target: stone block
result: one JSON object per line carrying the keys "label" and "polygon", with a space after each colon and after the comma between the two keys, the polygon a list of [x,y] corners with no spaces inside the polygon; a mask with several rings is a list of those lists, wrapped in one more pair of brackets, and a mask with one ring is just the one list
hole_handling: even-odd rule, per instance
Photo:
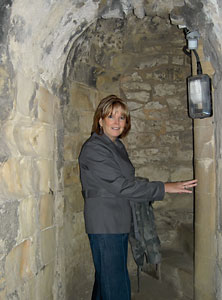
{"label": "stone block", "polygon": [[132,120],[131,125],[132,125],[131,129],[131,133],[136,134],[142,134],[147,135],[148,133],[151,134],[155,134],[159,140],[159,136],[160,137],[166,133],[165,120],[159,120],[147,119],[147,116],[144,111],[145,110],[141,111],[137,110],[139,111],[132,111],[131,116],[132,114]]}
{"label": "stone block", "polygon": [[[94,270],[91,252],[87,235],[85,233],[85,228],[82,213],[73,214],[73,213],[68,212],[65,216],[67,221],[65,225],[65,230],[64,235],[70,238],[65,239],[65,262],[66,274],[67,278],[66,283],[67,290],[71,296],[71,299],[73,294],[77,295],[77,299],[86,299],[90,298],[90,296],[94,279]],[[81,291],[85,293],[88,289],[88,296],[84,295],[85,296],[81,295]],[[78,274],[78,276],[75,275]]]}
{"label": "stone block", "polygon": [[19,229],[19,233],[18,240],[22,240],[33,235],[36,229],[37,215],[37,199],[33,197],[22,199],[19,206],[19,225],[20,223]]}
{"label": "stone block", "polygon": [[82,268],[86,268],[89,261],[92,263],[90,251],[90,248],[88,238],[86,234],[85,233],[85,226],[83,217],[83,213],[81,212],[73,214],[68,211],[66,214],[66,219],[70,221],[66,223],[65,228],[65,235],[69,237],[68,239],[65,239],[66,262],[71,263],[73,267],[75,265],[81,268],[82,264]]}
{"label": "stone block", "polygon": [[[217,158],[217,192],[219,196],[220,193],[220,189],[222,186],[222,158]],[[221,223],[222,225],[222,221],[221,219]]]}
{"label": "stone block", "polygon": [[184,56],[180,56],[176,55],[178,56],[173,56],[172,59],[172,63],[178,65],[183,65],[184,63]]}
{"label": "stone block", "polygon": [[26,124],[22,123],[24,124],[19,123],[14,126],[13,133],[14,139],[16,144],[15,146],[19,151],[21,155],[32,156],[36,156],[36,153],[31,142],[30,138],[33,131],[31,122]]}
{"label": "stone block", "polygon": [[37,117],[39,121],[44,123],[53,124],[54,120],[54,109],[55,103],[57,99],[54,98],[57,98],[44,88],[40,86],[36,93],[36,96],[34,101],[36,102],[37,110]]}
{"label": "stone block", "polygon": [[126,71],[127,69],[131,64],[133,59],[134,59],[132,55],[130,54],[124,53],[112,57],[110,64],[110,67],[117,72],[121,72],[122,73]]}
{"label": "stone block", "polygon": [[194,127],[194,143],[195,159],[205,159],[211,158],[209,159],[214,159],[215,153],[215,149],[214,130],[214,126],[212,125],[210,126],[201,126]]}
{"label": "stone block", "polygon": [[[165,81],[172,82],[177,83],[177,84],[181,82],[182,83],[184,83],[184,81],[187,76],[188,72],[187,73],[185,69],[184,71],[184,67],[179,67],[167,65],[163,66],[159,66],[157,70],[156,68],[153,72],[153,78],[161,82],[167,82]],[[147,76],[146,77],[147,79]]]}
{"label": "stone block", "polygon": [[72,77],[74,81],[84,84],[85,84],[93,88],[97,87],[96,86],[96,83],[97,69],[95,66],[90,64],[86,62],[80,61],[79,57],[76,56],[75,67],[76,68],[73,68],[71,77]]}
{"label": "stone block", "polygon": [[[157,97],[161,97],[177,95],[179,91],[179,87],[174,84],[166,83],[162,83],[164,84],[158,84],[154,86],[154,96]],[[185,91],[185,88],[183,88],[183,91]]]}
{"label": "stone block", "polygon": [[56,256],[56,240],[55,231],[56,231],[55,227],[51,227],[53,228],[44,229],[46,230],[41,231],[40,237],[41,253],[42,264],[45,265],[49,264],[50,262],[54,261],[54,260]]}
{"label": "stone block", "polygon": [[188,127],[186,123],[187,122],[179,122],[175,120],[165,121],[166,132],[176,132],[185,131],[185,130],[190,128],[191,130],[191,125],[190,123]]}
{"label": "stone block", "polygon": [[54,161],[52,160],[44,159],[40,159],[35,162],[36,170],[35,172],[38,174],[38,191],[42,193],[49,193],[52,191],[54,191],[55,184],[54,171]]}
{"label": "stone block", "polygon": [[138,63],[137,67],[139,70],[143,70],[148,69],[162,65],[167,64],[169,59],[167,55],[160,55],[158,56],[152,56],[152,58],[146,56],[146,58],[145,58]]}
{"label": "stone block", "polygon": [[[144,149],[136,149],[131,151],[131,156],[140,164],[147,164],[151,162],[158,161],[167,160],[169,159],[171,154],[169,150],[169,148],[165,147],[164,149],[162,148],[149,148],[151,147]],[[142,158],[142,162],[141,160]]]}
{"label": "stone block", "polygon": [[[149,109],[144,109],[144,113],[147,117],[147,120],[152,120],[156,121],[167,120],[169,119],[169,112],[167,108],[165,108],[165,109],[161,111]],[[165,114],[162,112],[165,111]]]}
{"label": "stone block", "polygon": [[203,287],[198,288],[200,287],[195,287],[195,300],[213,300],[217,299],[214,291],[212,292],[208,290],[201,288]]}
{"label": "stone block", "polygon": [[126,93],[127,91],[134,90],[143,91],[141,90],[146,91],[151,91],[151,85],[149,83],[143,82],[137,82],[133,80],[133,77],[131,80],[125,81],[122,80],[121,85],[122,90]]}
{"label": "stone block", "polygon": [[5,140],[3,138],[1,134],[0,135],[0,162],[1,164],[8,160],[8,159],[10,155],[10,151],[7,145]]}
{"label": "stone block", "polygon": [[184,194],[165,194],[165,196],[164,201],[159,202],[157,203],[161,203],[160,209],[162,209],[162,207],[164,207],[164,211],[160,213],[163,214],[163,218],[165,218],[165,214],[167,214],[167,216],[171,215],[172,223],[172,227],[174,231],[176,226],[177,228],[179,224],[183,223],[185,224],[194,222],[193,221],[193,194],[188,194],[190,195]]}
{"label": "stone block", "polygon": [[17,147],[14,136],[14,122],[12,122],[8,121],[4,126],[2,129],[3,138],[10,151],[11,155],[16,156],[18,156],[20,153]]}
{"label": "stone block", "polygon": [[37,278],[36,276],[26,280],[20,285],[18,285],[14,291],[11,291],[7,293],[7,298],[0,298],[1,299],[8,299],[12,300],[12,299],[32,300],[36,300],[36,299],[40,300],[37,296],[38,289],[37,286]]}
{"label": "stone block", "polygon": [[23,115],[27,116],[31,116],[31,111],[36,93],[36,85],[33,81],[32,83],[31,77],[27,78],[22,72],[18,72],[17,75],[17,85],[16,110]]}
{"label": "stone block", "polygon": [[[73,233],[69,235],[71,240],[77,245],[75,238],[82,238],[84,233],[85,239],[87,239],[87,235],[85,235],[85,226],[83,212],[76,212],[75,214],[71,213],[73,212],[67,211],[66,212],[67,217],[71,218],[71,222],[68,223],[70,224],[66,224],[72,232]],[[79,255],[81,254],[80,252]]]}
{"label": "stone block", "polygon": [[64,191],[62,190],[56,192],[54,203],[54,224],[59,228],[63,227],[65,219],[64,218]]}
{"label": "stone block", "polygon": [[170,181],[175,182],[173,181],[178,181],[191,180],[193,177],[193,172],[192,167],[189,168],[185,166],[181,166],[183,165],[181,163],[179,167],[177,167],[175,171],[171,173],[170,180]]}
{"label": "stone block", "polygon": [[133,101],[127,101],[127,104],[130,112],[135,111],[141,110],[143,108],[144,104],[139,102]]}
{"label": "stone block", "polygon": [[[130,112],[131,116],[131,123],[135,122],[136,120],[137,122],[137,119],[147,123],[150,121],[148,121],[143,109],[144,105],[145,104],[141,103],[139,104],[143,104],[142,105],[141,109],[134,110]],[[134,102],[138,104],[140,103],[138,102]],[[130,100],[129,102],[131,102]]]}
{"label": "stone block", "polygon": [[176,156],[175,155],[175,160],[176,160],[181,163],[185,162],[183,161],[191,162],[193,158],[193,151],[191,150],[187,150],[189,149],[182,151],[184,150],[177,149]]}
{"label": "stone block", "polygon": [[69,105],[70,106],[66,106],[64,110],[64,114],[66,117],[64,120],[66,132],[73,133],[71,134],[76,134],[80,132],[80,131],[85,134],[90,134],[93,120],[94,112],[88,111],[79,111],[77,112],[75,108],[74,108]]}
{"label": "stone block", "polygon": [[[201,224],[197,224],[195,221],[195,255],[199,260],[203,260],[204,259],[213,261],[216,260],[216,249],[215,228],[215,224],[213,229],[210,222],[211,224],[212,222],[213,221],[209,219],[213,217],[208,216],[208,220],[205,225]],[[212,228],[208,228],[207,224],[209,224],[209,225]],[[215,219],[214,217],[214,221],[215,223]]]}
{"label": "stone block", "polygon": [[16,290],[18,286],[19,286],[24,283],[24,281],[29,279],[33,277],[35,272],[35,261],[34,248],[32,243],[31,240],[25,240],[20,244],[13,248],[7,256],[6,259],[5,269],[7,286],[7,292],[8,294]]}
{"label": "stone block", "polygon": [[150,163],[145,166],[144,165],[136,168],[136,175],[142,177],[148,178],[151,181],[160,180],[164,182],[168,181],[169,176],[170,172],[168,168],[161,165],[160,166],[155,163],[155,164]]}
{"label": "stone block", "polygon": [[0,70],[0,113],[0,118],[1,122],[7,120],[7,119],[10,115],[13,109],[14,96],[12,90],[9,78],[7,73],[1,67]]}
{"label": "stone block", "polygon": [[84,110],[95,111],[96,108],[98,103],[98,92],[96,89],[90,88],[82,84],[80,84],[73,82],[70,89],[70,100],[69,104],[73,107],[78,110]]}
{"label": "stone block", "polygon": [[0,92],[2,92],[9,83],[8,80],[9,82],[9,75],[7,71],[5,70],[6,69],[1,67],[0,70]]}
{"label": "stone block", "polygon": [[[2,269],[2,271],[0,271],[0,291],[4,291],[5,291],[6,283],[5,273]],[[1,292],[0,293],[1,296]],[[2,299],[1,297],[0,299]]]}
{"label": "stone block", "polygon": [[[201,257],[197,256],[195,256],[195,276],[194,281],[195,291],[195,295],[198,295],[197,299],[200,300],[204,299],[205,300],[215,300],[215,296],[213,299],[212,295],[214,292],[215,286],[214,284],[215,260],[210,259],[205,257]],[[202,295],[202,297],[199,296]]]}
{"label": "stone block", "polygon": [[151,101],[147,103],[146,104],[144,107],[144,109],[153,110],[161,110],[166,109],[167,105],[166,107],[166,104],[162,104],[161,102],[157,101]]}
{"label": "stone block", "polygon": [[[37,300],[37,296],[36,298],[38,292],[37,281],[38,276],[35,276],[31,278],[24,282],[24,284],[18,288],[20,291],[21,298],[25,300]],[[38,300],[40,300],[39,298]]]}
{"label": "stone block", "polygon": [[120,77],[120,82],[121,86],[128,85],[130,83],[135,82],[135,84],[142,83],[143,83],[143,79],[139,73],[137,72],[133,72],[124,76],[123,74],[121,78]]}
{"label": "stone block", "polygon": [[172,145],[170,146],[174,148],[174,149],[178,147],[178,146],[182,144],[181,143],[180,139],[179,134],[174,132],[175,133],[166,133],[166,134],[159,137],[159,140],[160,144],[165,145]]}
{"label": "stone block", "polygon": [[127,91],[129,92],[125,92],[125,95],[128,100],[135,100],[141,103],[147,103],[150,99],[150,92],[144,91],[136,91],[138,92],[131,91]]}
{"label": "stone block", "polygon": [[[12,201],[8,200],[10,201],[4,201],[4,202],[0,204],[0,225],[1,223],[0,230],[0,257],[4,257],[12,248],[16,243],[16,241],[18,234],[19,223],[18,210],[19,202],[16,200]],[[0,278],[1,276],[1,264],[0,266]]]}
{"label": "stone block", "polygon": [[170,113],[167,106],[166,105],[161,103],[158,101],[151,101],[147,103],[146,104],[143,109],[145,115],[147,120],[167,120],[171,117],[169,115]]}
{"label": "stone block", "polygon": [[146,132],[147,125],[145,120],[142,120],[138,118],[137,120],[137,118],[133,118],[131,124],[131,132],[135,133],[139,133]]}
{"label": "stone block", "polygon": [[75,134],[79,132],[80,124],[80,119],[79,112],[75,109],[77,108],[70,106],[72,105],[66,105],[64,108],[63,113],[64,117],[65,115],[64,122],[65,131],[71,133],[75,133]]}
{"label": "stone block", "polygon": [[144,2],[142,1],[132,1],[133,5],[134,13],[135,14],[137,18],[142,19],[145,17]]}
{"label": "stone block", "polygon": [[167,99],[166,100],[166,101],[170,108],[170,109],[174,110],[172,109],[176,109],[178,108],[182,105],[184,104],[182,103],[181,102],[181,98],[175,97],[171,97]]}
{"label": "stone block", "polygon": [[54,274],[54,262],[53,262],[49,264],[48,264],[41,269],[38,275],[37,282],[37,299],[40,300],[47,299],[45,300],[50,300],[54,299],[53,296],[53,292]]}
{"label": "stone block", "polygon": [[82,196],[81,189],[81,185],[79,184],[73,184],[73,185],[65,187],[64,191],[64,195],[66,206],[67,207],[73,212],[78,212],[83,210],[84,201]]}
{"label": "stone block", "polygon": [[206,127],[209,127],[214,126],[214,117],[208,117],[210,118],[200,119],[194,119],[194,128],[198,129],[197,128],[199,127],[205,130]]}
{"label": "stone block", "polygon": [[81,148],[83,144],[89,136],[89,134],[84,134],[80,132],[74,135],[65,135],[64,138],[64,160],[67,161],[76,161],[79,155]]}
{"label": "stone block", "polygon": [[[23,197],[34,193],[37,189],[37,174],[33,171],[35,170],[32,159],[28,157],[27,158],[12,158],[5,162],[0,171],[0,175],[2,187],[2,192],[8,196],[10,195],[14,196]],[[30,174],[34,174],[31,177]]]}
{"label": "stone block", "polygon": [[38,156],[41,156],[47,158],[51,158],[53,157],[53,153],[55,146],[54,139],[55,137],[53,128],[49,126],[40,124],[34,124],[32,127],[32,131],[30,137],[29,137],[31,145]]}
{"label": "stone block", "polygon": [[118,79],[119,75],[117,73],[113,73],[109,72],[108,73],[102,74],[99,76],[97,78],[96,86],[98,90],[102,90],[104,92],[108,94],[119,94],[119,83]]}
{"label": "stone block", "polygon": [[56,132],[61,132],[59,131],[63,132],[64,130],[64,119],[63,115],[62,106],[60,103],[56,102],[55,105],[54,112],[55,110],[54,115],[54,124],[56,124],[54,128],[56,128]]}
{"label": "stone block", "polygon": [[215,194],[216,187],[215,184],[216,186],[215,161],[212,159],[206,159],[202,160],[195,160],[195,176],[198,180],[198,184],[196,188],[196,192],[200,193],[201,195],[208,194]]}
{"label": "stone block", "polygon": [[1,58],[0,77],[0,119],[1,121],[5,121],[9,116],[13,109],[13,100],[14,100],[13,90],[12,86],[9,71],[8,73],[7,68],[3,67],[2,60]]}
{"label": "stone block", "polygon": [[[189,125],[191,124],[191,119],[188,118],[188,115],[187,108],[183,106],[179,106],[181,107],[175,108],[172,110],[170,112],[171,119],[177,121],[178,123],[184,121],[186,121],[187,125],[186,125],[189,129]],[[181,96],[181,99],[184,99],[184,103],[186,101],[185,96]],[[190,130],[190,135],[192,138],[191,132]],[[189,123],[190,121],[190,124]]]}
{"label": "stone block", "polygon": [[91,131],[93,122],[94,112],[89,112],[85,111],[80,114],[79,122],[80,126],[78,130],[78,132],[81,131],[81,133],[90,136]]}
{"label": "stone block", "polygon": [[[206,238],[211,235],[214,236],[216,220],[216,199],[214,194],[207,194],[197,191],[196,190],[195,205],[195,224],[197,225],[198,233],[201,239],[204,239],[204,235],[206,235]],[[197,185],[201,184],[199,181]]]}
{"label": "stone block", "polygon": [[2,289],[4,290],[0,290],[0,299],[5,300],[3,299],[7,299],[6,296],[7,298],[6,293],[6,289]]}
{"label": "stone block", "polygon": [[54,131],[52,127],[45,125],[41,123],[34,123],[36,124],[30,123],[23,124],[25,123],[20,124],[20,123],[16,124],[14,128],[13,133],[17,148],[18,148],[21,155],[41,156],[49,158],[52,157],[53,152],[54,148]]}
{"label": "stone block", "polygon": [[40,201],[40,208],[39,215],[40,225],[40,229],[44,229],[53,225],[54,215],[54,196],[51,194],[45,194],[41,196]]}
{"label": "stone block", "polygon": [[142,133],[140,133],[135,134],[130,134],[125,138],[124,139],[124,144],[126,145],[127,149],[127,150],[131,152],[132,149],[137,149],[139,146],[140,145],[143,147],[147,145],[148,145],[151,147],[155,147],[158,143],[158,137],[153,133],[146,133],[148,134]]}
{"label": "stone block", "polygon": [[[216,275],[215,273],[216,281],[216,299],[221,299],[222,297],[222,284],[221,279],[222,277],[221,262],[220,260],[216,266],[216,273],[215,271]],[[221,247],[221,242],[220,245]]]}
{"label": "stone block", "polygon": [[79,167],[77,163],[71,162],[66,162],[64,166],[64,186],[66,187],[74,184],[78,184],[80,183],[79,176]]}
{"label": "stone block", "polygon": [[217,235],[217,247],[218,259],[218,263],[220,267],[222,264],[222,232],[218,232]]}

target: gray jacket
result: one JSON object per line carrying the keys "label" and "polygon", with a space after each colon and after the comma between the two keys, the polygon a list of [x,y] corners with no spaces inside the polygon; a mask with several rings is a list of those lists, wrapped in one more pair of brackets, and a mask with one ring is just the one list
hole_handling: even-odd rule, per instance
{"label": "gray jacket", "polygon": [[159,181],[150,182],[147,180],[140,180],[135,177],[135,169],[130,161],[126,150],[122,142],[118,138],[114,144],[105,134],[101,135],[94,133],[84,144],[79,157],[80,176],[82,187],[82,193],[85,201],[84,208],[84,213],[86,232],[91,234],[114,233],[129,233],[131,224],[131,209],[130,202],[134,201],[138,202],[162,200],[164,196],[164,183]]}

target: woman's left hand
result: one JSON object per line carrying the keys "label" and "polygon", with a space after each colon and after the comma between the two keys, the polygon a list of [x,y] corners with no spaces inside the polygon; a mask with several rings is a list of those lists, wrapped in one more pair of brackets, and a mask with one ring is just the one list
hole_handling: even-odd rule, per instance
{"label": "woman's left hand", "polygon": [[168,182],[164,184],[165,188],[165,192],[168,193],[191,193],[193,192],[189,189],[197,186],[197,181],[195,178],[194,180],[179,182],[171,182],[173,183]]}

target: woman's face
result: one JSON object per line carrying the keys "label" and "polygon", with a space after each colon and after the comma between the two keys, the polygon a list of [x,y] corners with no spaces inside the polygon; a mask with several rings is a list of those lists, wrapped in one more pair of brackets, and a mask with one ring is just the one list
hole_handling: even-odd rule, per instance
{"label": "woman's face", "polygon": [[102,128],[103,128],[103,132],[114,142],[118,136],[120,136],[124,130],[126,123],[126,118],[124,114],[124,112],[121,106],[118,106],[113,108],[113,112],[112,110],[104,119],[100,118],[99,123]]}

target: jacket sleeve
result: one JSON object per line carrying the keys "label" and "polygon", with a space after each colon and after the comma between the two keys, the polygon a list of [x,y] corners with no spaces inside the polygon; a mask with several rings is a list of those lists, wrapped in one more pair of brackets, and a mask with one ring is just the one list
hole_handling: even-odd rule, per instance
{"label": "jacket sleeve", "polygon": [[83,169],[86,177],[90,180],[90,176],[96,184],[95,189],[101,188],[106,190],[114,195],[118,197],[127,198],[132,201],[137,201],[137,202],[162,200],[165,194],[163,181],[156,181],[150,182],[147,180],[142,180],[134,176],[127,178],[122,175],[120,167],[114,157],[111,151],[106,147],[100,144],[95,144],[91,143],[90,145],[85,145],[81,155],[80,164],[80,169]]}

